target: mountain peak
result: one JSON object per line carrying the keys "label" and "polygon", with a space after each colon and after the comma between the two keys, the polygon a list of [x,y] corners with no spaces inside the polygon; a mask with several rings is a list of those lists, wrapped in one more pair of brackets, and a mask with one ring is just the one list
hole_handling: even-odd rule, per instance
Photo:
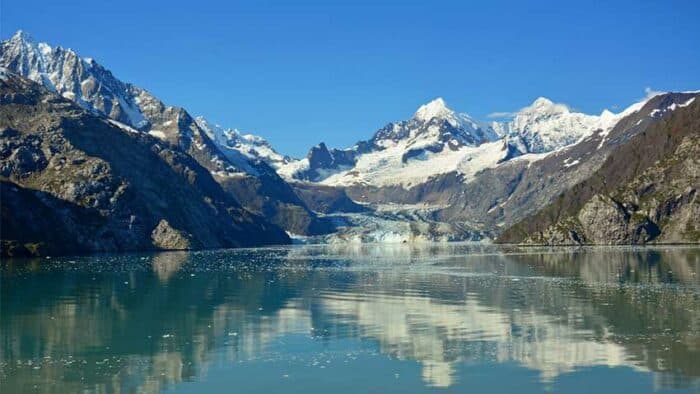
{"label": "mountain peak", "polygon": [[531,105],[522,109],[521,113],[529,114],[534,113],[545,113],[549,114],[562,113],[570,113],[569,109],[566,105],[562,104],[558,104],[545,97],[539,97],[535,99]]}
{"label": "mountain peak", "polygon": [[614,113],[607,109],[604,109],[599,116],[600,118],[604,119],[608,119],[612,118],[616,116]]}
{"label": "mountain peak", "polygon": [[454,115],[454,111],[448,108],[443,98],[439,97],[419,107],[414,116],[417,120],[428,121],[434,118],[446,118]]}
{"label": "mountain peak", "polygon": [[12,41],[27,42],[33,42],[33,39],[31,35],[25,31],[20,29],[12,36],[10,40]]}
{"label": "mountain peak", "polygon": [[545,97],[541,96],[534,100],[532,106],[539,107],[550,106],[554,104],[552,101]]}

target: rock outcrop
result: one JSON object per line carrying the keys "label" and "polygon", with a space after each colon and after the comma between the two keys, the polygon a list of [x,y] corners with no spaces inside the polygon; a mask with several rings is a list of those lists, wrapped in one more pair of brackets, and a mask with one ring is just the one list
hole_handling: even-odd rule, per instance
{"label": "rock outcrop", "polygon": [[166,250],[186,250],[192,248],[191,235],[175,229],[171,227],[167,220],[162,219],[158,224],[151,234],[151,238],[155,247]]}

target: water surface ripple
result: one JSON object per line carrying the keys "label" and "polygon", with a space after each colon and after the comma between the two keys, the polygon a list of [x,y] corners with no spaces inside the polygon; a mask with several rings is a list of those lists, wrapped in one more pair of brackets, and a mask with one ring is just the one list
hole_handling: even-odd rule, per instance
{"label": "water surface ripple", "polygon": [[0,389],[7,393],[35,392],[48,393],[83,392],[111,393],[154,392],[377,392],[583,392],[698,392],[700,383],[700,247],[656,247],[526,248],[463,244],[428,244],[424,245],[334,245],[215,251],[91,256],[2,261],[0,276]]}

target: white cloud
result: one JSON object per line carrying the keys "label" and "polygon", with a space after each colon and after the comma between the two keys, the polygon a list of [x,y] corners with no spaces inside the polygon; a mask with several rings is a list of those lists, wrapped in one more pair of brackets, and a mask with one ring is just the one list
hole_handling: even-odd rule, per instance
{"label": "white cloud", "polygon": [[487,115],[488,118],[497,119],[507,118],[511,118],[515,116],[518,112],[494,112]]}
{"label": "white cloud", "polygon": [[665,92],[653,90],[652,88],[647,86],[644,90],[645,92],[645,99],[648,99],[657,95],[662,94]]}

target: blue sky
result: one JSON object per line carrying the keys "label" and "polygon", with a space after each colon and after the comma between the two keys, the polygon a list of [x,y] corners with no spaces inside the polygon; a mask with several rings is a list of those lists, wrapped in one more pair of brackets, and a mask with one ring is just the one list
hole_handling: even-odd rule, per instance
{"label": "blue sky", "polygon": [[218,123],[267,137],[280,152],[302,157],[311,145],[323,140],[331,146],[347,146],[370,135],[387,122],[409,118],[419,105],[441,95],[452,108],[484,120],[489,113],[515,111],[542,95],[588,113],[622,108],[643,97],[646,86],[656,90],[700,90],[700,1],[529,2],[515,1],[452,2],[448,1],[276,1],[226,2],[130,1],[106,2],[90,0],[42,1],[1,1],[0,6],[0,35],[5,39],[21,28],[31,33],[35,39],[71,48],[102,63],[122,79],[147,89],[168,103],[181,106],[194,115],[201,114]]}

